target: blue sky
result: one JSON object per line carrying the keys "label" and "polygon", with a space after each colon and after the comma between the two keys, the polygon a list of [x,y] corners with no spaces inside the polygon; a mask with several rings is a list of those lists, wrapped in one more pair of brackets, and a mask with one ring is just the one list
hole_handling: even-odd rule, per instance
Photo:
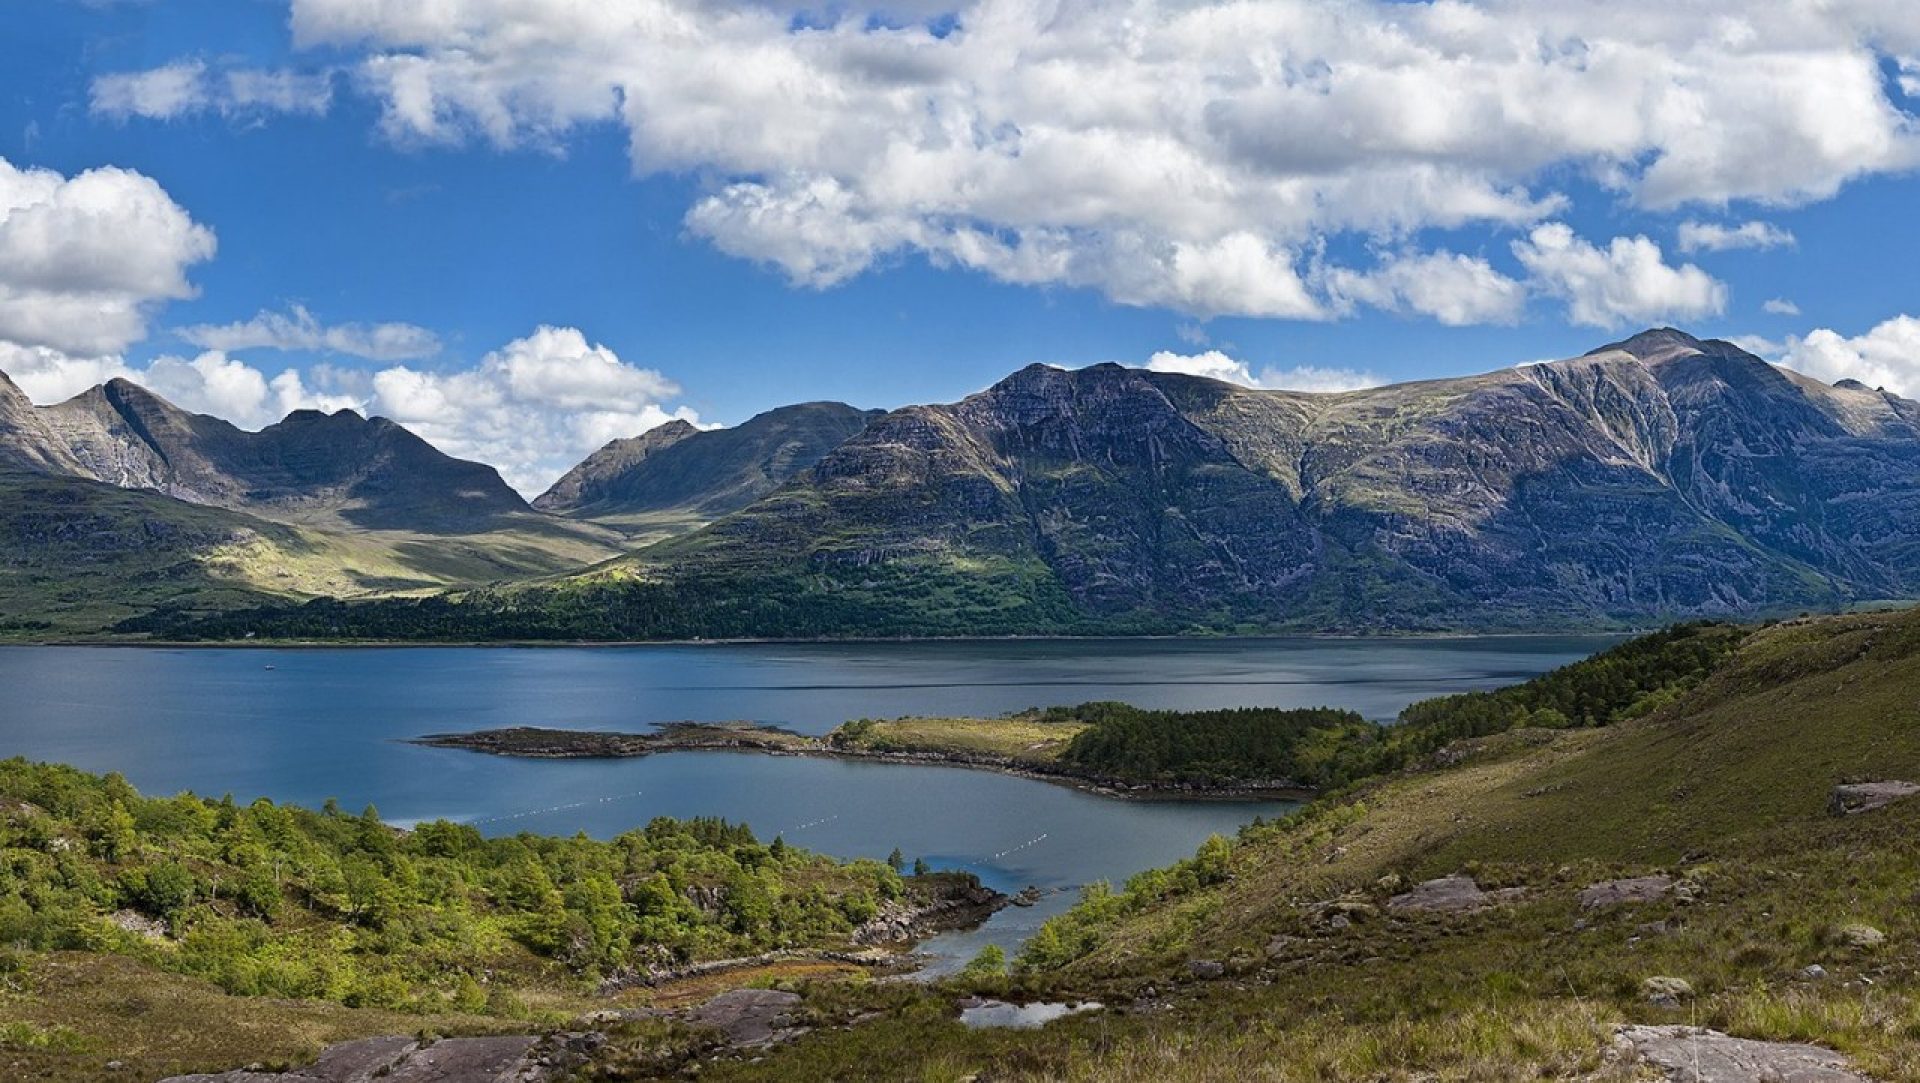
{"label": "blue sky", "polygon": [[[958,398],[1027,363],[1158,362],[1252,382],[1313,388],[1456,374],[1580,352],[1656,322],[1732,338],[1829,379],[1850,375],[1920,393],[1911,253],[1920,247],[1914,118],[1920,23],[1899,4],[1856,3],[1812,25],[1739,26],[1746,4],[1680,18],[1653,4],[1632,37],[1615,39],[1635,12],[1588,26],[1578,4],[1538,4],[1520,22],[1502,2],[1454,5],[1484,24],[1419,5],[1352,4],[1340,22],[1277,0],[1226,26],[1159,3],[1089,4],[1087,15],[1033,19],[1034,4],[918,5],[809,15],[672,0],[596,5],[528,0],[451,0],[435,22],[396,2],[148,2],[19,5],[0,44],[0,160],[51,185],[108,165],[139,175],[218,246],[200,255],[175,221],[141,282],[72,285],[99,267],[75,254],[36,282],[0,282],[0,363],[37,399],[73,392],[99,374],[133,373],[194,406],[259,425],[296,401],[395,409],[448,450],[490,460],[531,489],[594,441],[674,414],[725,424],[784,402],[828,398],[881,407]],[[112,305],[138,332],[62,324],[74,306]],[[1106,8],[1126,8],[1143,41],[1108,41]],[[1529,35],[1578,61],[1531,61],[1509,39]],[[1738,78],[1701,67],[1709,30],[1713,56],[1740,63]],[[210,334],[268,316],[281,331]],[[354,347],[383,324],[402,346]],[[373,377],[404,367],[413,398]],[[291,369],[300,379],[259,394],[254,383]],[[1665,74],[1622,76],[1610,54]],[[485,365],[494,375],[462,384],[435,382]],[[1384,28],[1403,39],[1393,51],[1365,43]],[[1496,93],[1457,93],[1479,71]],[[515,404],[543,420],[514,433]],[[1273,46],[1267,67],[1229,72]]]}

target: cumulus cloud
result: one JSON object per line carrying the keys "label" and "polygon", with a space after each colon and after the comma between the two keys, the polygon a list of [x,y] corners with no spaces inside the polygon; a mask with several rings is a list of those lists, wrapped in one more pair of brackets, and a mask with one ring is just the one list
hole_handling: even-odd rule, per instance
{"label": "cumulus cloud", "polygon": [[77,356],[44,346],[32,346],[0,341],[0,369],[34,402],[44,404],[62,401],[116,377],[131,377],[135,375],[118,355]]}
{"label": "cumulus cloud", "polygon": [[250,320],[222,325],[195,325],[178,328],[175,333],[186,342],[209,349],[232,350],[263,348],[284,351],[308,351],[338,354],[378,361],[410,360],[433,356],[441,347],[435,333],[410,323],[392,322],[372,324],[350,323],[325,326],[303,306],[293,305],[287,313],[262,311]]}
{"label": "cumulus cloud", "polygon": [[1411,254],[1391,258],[1370,272],[1334,268],[1327,276],[1328,290],[1336,302],[1347,306],[1360,302],[1383,310],[1416,312],[1451,326],[1493,323],[1516,323],[1526,304],[1526,286],[1494,269],[1485,259],[1444,252]]}
{"label": "cumulus cloud", "polygon": [[1850,337],[1829,329],[1817,329],[1802,337],[1792,337],[1767,354],[1784,366],[1829,382],[1851,379],[1907,397],[1920,396],[1920,318],[1901,315],[1882,322],[1863,334]]}
{"label": "cumulus cloud", "polygon": [[1526,239],[1513,242],[1512,249],[1538,289],[1565,302],[1569,320],[1575,324],[1604,328],[1713,315],[1725,310],[1726,286],[1691,263],[1676,268],[1667,263],[1659,245],[1644,236],[1614,237],[1605,249],[1576,236],[1570,227],[1556,222],[1535,227]]}
{"label": "cumulus cloud", "polygon": [[[686,171],[715,181],[685,219],[691,233],[810,287],[827,287],[909,253],[1019,284],[1084,286],[1125,304],[1166,306],[1191,313],[1328,318],[1342,303],[1302,285],[1321,239],[1348,231],[1400,243],[1422,229],[1483,225],[1530,228],[1564,209],[1554,178],[1582,173],[1645,209],[1826,199],[1851,179],[1920,165],[1920,131],[1889,71],[1920,52],[1920,17],[1908,0],[1843,0],[1758,12],[1743,3],[1555,0],[1352,1],[980,0],[956,5],[937,28],[902,19],[900,5],[819,7],[656,0],[619,3],[451,0],[425,5],[346,0],[292,0],[294,43],[355,56],[356,84],[379,100],[384,134],[399,143],[484,143],[558,150],[581,125],[621,124],[636,172]],[[1512,312],[1511,290],[1460,308],[1436,301],[1436,319]],[[1414,293],[1388,277],[1374,287],[1394,306],[1419,312]]]}
{"label": "cumulus cloud", "polygon": [[449,373],[428,372],[398,365],[373,375],[370,408],[409,427],[449,454],[489,462],[520,491],[533,496],[591,451],[615,437],[631,436],[675,418],[698,422],[697,414],[685,408],[669,411],[661,402],[678,394],[678,386],[656,371],[631,366],[602,345],[590,344],[578,329],[546,326],[491,353],[472,369]]}
{"label": "cumulus cloud", "polygon": [[1287,368],[1265,367],[1257,375],[1249,365],[1219,350],[1209,350],[1196,354],[1181,354],[1169,351],[1158,351],[1150,357],[1146,367],[1151,371],[1178,373],[1225,381],[1256,389],[1316,392],[1339,392],[1377,386],[1385,382],[1372,374],[1349,369],[1309,366]]}
{"label": "cumulus cloud", "polygon": [[210,68],[204,60],[188,59],[141,71],[97,75],[90,86],[90,108],[94,113],[122,120],[136,117],[153,120],[170,120],[212,111],[230,118],[273,113],[323,115],[330,108],[333,92],[333,73],[241,67]]}
{"label": "cumulus cloud", "polygon": [[1801,310],[1797,304],[1790,299],[1782,298],[1773,298],[1763,302],[1761,307],[1764,312],[1774,315],[1791,316],[1797,316],[1801,314]]}
{"label": "cumulus cloud", "polygon": [[155,181],[135,171],[109,167],[84,171],[69,178],[45,169],[20,169],[0,157],[0,340],[88,356],[117,352],[145,335],[148,313],[157,302],[194,296],[196,292],[186,277],[188,268],[213,256],[216,245],[213,232],[193,220]]}
{"label": "cumulus cloud", "polygon": [[1767,249],[1794,245],[1797,241],[1791,232],[1767,222],[1755,220],[1736,225],[1689,220],[1679,224],[1676,242],[1680,251],[1687,253],[1702,251],[1723,251],[1739,249]]}
{"label": "cumulus cloud", "polygon": [[371,372],[320,365],[272,374],[216,348],[191,357],[161,356],[144,365],[131,365],[118,355],[72,356],[53,349],[0,343],[0,366],[35,403],[56,403],[116,376],[134,380],[189,410],[220,417],[254,430],[305,407],[331,411],[348,408],[398,421],[450,455],[490,463],[523,494],[534,496],[587,454],[613,439],[635,435],[676,418],[699,424],[695,411],[665,405],[680,389],[658,371],[633,366],[573,328],[543,326],[463,369],[435,372],[397,364]]}

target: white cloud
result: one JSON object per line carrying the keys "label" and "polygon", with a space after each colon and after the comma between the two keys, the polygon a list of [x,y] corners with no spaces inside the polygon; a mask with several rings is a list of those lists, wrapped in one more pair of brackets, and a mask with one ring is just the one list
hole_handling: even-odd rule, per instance
{"label": "white cloud", "polygon": [[1186,355],[1161,350],[1150,357],[1146,367],[1151,371],[1200,376],[1258,389],[1316,392],[1338,392],[1377,386],[1385,382],[1372,374],[1348,369],[1302,366],[1284,369],[1268,367],[1255,374],[1248,365],[1219,350],[1208,350],[1198,354]]}
{"label": "white cloud", "polygon": [[1343,305],[1362,303],[1390,311],[1409,311],[1426,315],[1447,326],[1516,322],[1524,310],[1527,292],[1523,284],[1495,270],[1485,259],[1444,252],[1408,254],[1391,258],[1372,271],[1330,270],[1327,276],[1328,292]]}
{"label": "white cloud", "polygon": [[[822,288],[909,253],[1020,284],[1086,286],[1122,303],[1173,307],[1192,313],[1324,318],[1336,313],[1300,281],[1322,238],[1350,231],[1400,244],[1427,227],[1532,226],[1566,206],[1553,178],[1585,174],[1647,209],[1826,199],[1848,180],[1920,165],[1920,127],[1897,101],[1885,64],[1920,54],[1920,17],[1909,0],[1838,0],[1756,12],[1731,0],[1676,5],[1666,0],[1449,0],[1428,4],[1302,0],[978,0],[953,6],[950,33],[902,23],[900,5],[808,6],[767,2],[451,0],[425,5],[352,0],[292,0],[295,44],[357,55],[357,85],[380,100],[383,132],[400,143],[461,142],[558,150],[581,125],[623,125],[637,173],[688,171],[715,184],[687,215],[688,229],[729,253],[776,267],[797,283]],[[1415,311],[1412,297],[1383,284],[1393,302]]]}
{"label": "white cloud", "polygon": [[0,157],[0,340],[45,347],[76,355],[99,355],[118,351],[145,335],[148,312],[156,302],[194,296],[186,269],[213,256],[216,244],[212,231],[194,221],[155,181],[137,172],[111,167],[89,170],[67,178],[46,169],[19,169]]}
{"label": "white cloud", "polygon": [[281,419],[295,409],[320,409],[328,412],[363,406],[357,397],[345,394],[330,394],[308,386],[300,373],[290,368],[269,379],[259,369],[212,349],[190,359],[171,356],[158,357],[144,370],[130,377],[187,410],[222,417],[244,428],[257,429]]}
{"label": "white cloud", "polygon": [[335,353],[379,361],[411,360],[432,356],[440,350],[440,341],[431,331],[413,324],[394,322],[370,324],[351,323],[323,326],[304,306],[295,305],[286,313],[262,311],[248,321],[222,325],[195,325],[178,328],[175,333],[186,342],[209,349],[232,350],[259,348]]}
{"label": "white cloud", "polygon": [[1732,226],[1724,224],[1690,220],[1680,223],[1677,234],[1677,247],[1684,253],[1703,251],[1723,251],[1741,249],[1768,249],[1778,247],[1792,246],[1797,241],[1791,232],[1767,222],[1755,220]]}
{"label": "white cloud", "polygon": [[1677,268],[1666,263],[1659,245],[1644,236],[1615,237],[1604,250],[1576,236],[1564,223],[1549,223],[1534,228],[1526,239],[1513,242],[1513,252],[1530,274],[1536,289],[1566,302],[1571,323],[1610,329],[1625,324],[1709,316],[1725,310],[1726,286],[1691,263]]}
{"label": "white cloud", "polygon": [[272,113],[322,115],[330,108],[333,92],[333,73],[239,67],[210,68],[203,60],[189,59],[142,71],[104,74],[95,78],[90,86],[90,109],[97,114],[123,120],[136,117],[153,120],[171,120],[211,111],[230,118]]}
{"label": "white cloud", "polygon": [[659,372],[630,365],[574,328],[541,327],[461,370],[426,371],[399,364],[371,372],[320,366],[284,369],[275,376],[215,348],[191,358],[162,356],[143,366],[131,365],[118,355],[70,356],[53,349],[0,343],[0,366],[35,403],[59,402],[116,376],[136,381],[188,410],[219,416],[247,429],[259,429],[295,409],[354,410],[398,421],[450,455],[492,464],[521,493],[534,496],[586,455],[612,439],[635,435],[676,418],[700,423],[694,411],[665,405],[680,389]]}
{"label": "white cloud", "polygon": [[398,365],[373,374],[367,409],[405,425],[451,455],[488,462],[498,468],[509,483],[530,496],[537,493],[586,455],[614,437],[635,435],[677,417],[697,422],[697,415],[685,408],[670,410],[662,402],[678,394],[678,387],[658,372],[629,365],[604,346],[592,345],[578,329],[544,327],[491,353],[472,369],[440,374]]}
{"label": "white cloud", "polygon": [[116,117],[138,116],[153,119],[173,119],[205,108],[209,98],[205,64],[197,60],[186,60],[143,71],[102,75],[95,78],[91,86],[90,107],[94,112]]}
{"label": "white cloud", "polygon": [[1787,316],[1797,316],[1801,314],[1799,306],[1790,299],[1782,298],[1773,298],[1763,302],[1762,307],[1763,311],[1769,314]]}
{"label": "white cloud", "polygon": [[1864,334],[1848,337],[1829,329],[1817,329],[1802,337],[1792,337],[1769,354],[1784,366],[1829,382],[1852,378],[1870,387],[1883,388],[1906,397],[1920,396],[1920,318],[1901,315],[1882,322]]}
{"label": "white cloud", "polygon": [[45,346],[28,346],[0,341],[0,369],[34,402],[44,404],[62,401],[116,377],[132,378],[134,374],[118,355],[75,356]]}

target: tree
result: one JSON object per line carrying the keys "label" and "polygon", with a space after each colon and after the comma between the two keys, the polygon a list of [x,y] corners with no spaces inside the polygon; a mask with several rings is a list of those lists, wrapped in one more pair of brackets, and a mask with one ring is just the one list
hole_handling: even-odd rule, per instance
{"label": "tree", "polygon": [[913,867],[913,875],[917,877],[922,877],[927,875],[932,871],[923,856],[922,858],[916,858]]}
{"label": "tree", "polygon": [[1007,959],[1004,951],[999,945],[989,943],[961,971],[963,977],[975,978],[1004,976],[1007,969]]}
{"label": "tree", "polygon": [[888,856],[887,863],[897,874],[905,869],[905,860],[901,850],[896,846]]}

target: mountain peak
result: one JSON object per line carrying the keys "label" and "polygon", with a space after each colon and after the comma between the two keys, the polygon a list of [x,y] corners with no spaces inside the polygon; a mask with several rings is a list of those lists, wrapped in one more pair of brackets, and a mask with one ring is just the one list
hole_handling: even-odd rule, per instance
{"label": "mountain peak", "polygon": [[1666,360],[1685,354],[1705,352],[1703,341],[1681,330],[1669,326],[1644,330],[1624,340],[1599,347],[1589,352],[1586,357],[1613,352],[1623,352],[1648,363]]}
{"label": "mountain peak", "polygon": [[610,442],[567,473],[533,503],[538,510],[591,517],[678,512],[695,519],[713,518],[744,506],[808,468],[865,426],[877,414],[836,401],[798,403],[768,410],[730,428],[704,430],[677,418],[635,437]]}

